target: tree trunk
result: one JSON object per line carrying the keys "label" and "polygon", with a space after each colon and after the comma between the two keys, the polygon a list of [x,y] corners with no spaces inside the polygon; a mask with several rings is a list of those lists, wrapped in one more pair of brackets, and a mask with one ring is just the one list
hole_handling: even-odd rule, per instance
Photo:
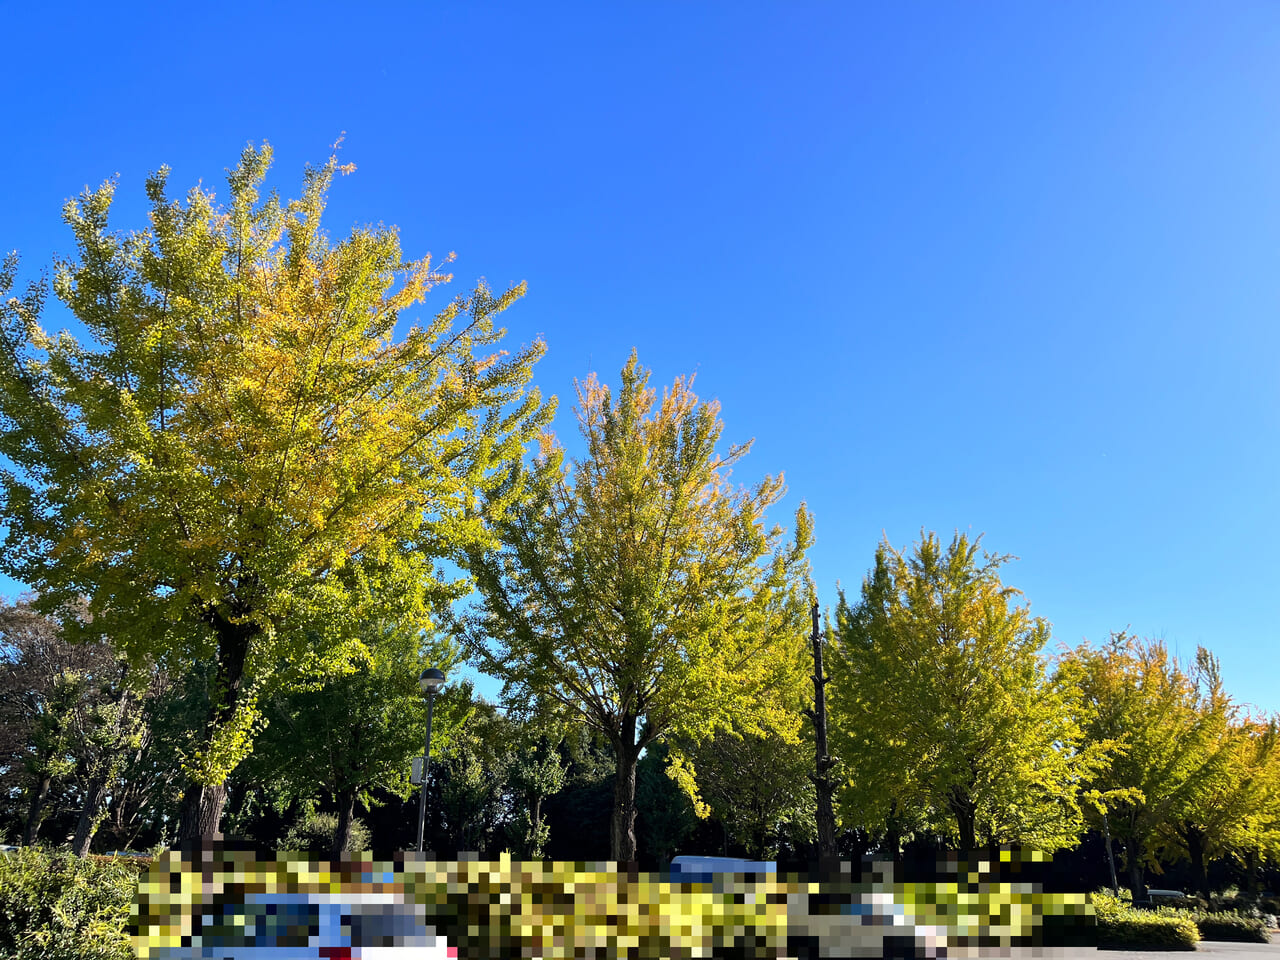
{"label": "tree trunk", "polygon": [[1145,900],[1144,869],[1141,850],[1136,843],[1130,841],[1126,846],[1126,864],[1129,880],[1129,888],[1134,902]]}
{"label": "tree trunk", "polygon": [[901,833],[899,820],[897,814],[897,800],[891,801],[885,825],[884,852],[890,860],[897,862],[901,856]]}
{"label": "tree trunk", "polygon": [[[215,610],[208,612],[207,621],[218,636],[216,678],[210,698],[206,722],[206,747],[218,730],[234,718],[238,707],[244,668],[250,642],[261,629],[254,623],[232,622],[222,611]],[[226,799],[226,784],[206,785],[190,780],[185,791],[178,836],[179,841],[221,839],[220,822]]]}
{"label": "tree trunk", "polygon": [[46,775],[41,778],[31,798],[28,814],[23,836],[23,846],[29,846],[35,843],[42,815],[44,803],[51,786],[51,777]]}
{"label": "tree trunk", "polygon": [[959,787],[952,787],[949,804],[957,822],[961,853],[968,854],[972,853],[976,846],[976,805],[972,800],[967,790]]}
{"label": "tree trunk", "polygon": [[635,745],[636,717],[627,713],[623,718],[620,738],[615,747],[617,753],[613,810],[611,828],[611,857],[618,865],[620,869],[636,861],[635,821],[636,817],[635,797],[638,755],[639,751]]}
{"label": "tree trunk", "polygon": [[225,783],[213,785],[203,785],[196,783],[189,783],[184,794],[180,818],[179,841],[202,840],[219,840],[223,837],[219,829],[226,798],[227,788]]}
{"label": "tree trunk", "polygon": [[815,601],[811,607],[812,630],[811,637],[814,667],[813,681],[815,692],[813,709],[807,712],[815,727],[815,773],[809,776],[815,787],[816,807],[815,811],[819,859],[823,861],[835,860],[837,853],[836,824],[833,803],[835,784],[829,773],[836,762],[828,753],[825,690],[826,679],[823,666],[822,637],[819,627],[819,605]]}
{"label": "tree trunk", "polygon": [[341,858],[348,844],[354,812],[355,796],[355,788],[347,788],[339,792],[338,797],[339,814],[331,852],[332,859],[337,860]]}
{"label": "tree trunk", "polygon": [[1192,867],[1195,886],[1196,891],[1207,901],[1209,897],[1207,871],[1205,861],[1206,844],[1204,831],[1193,826],[1186,826],[1184,830],[1184,837],[1186,841],[1189,859]]}
{"label": "tree trunk", "polygon": [[82,809],[72,843],[72,850],[75,856],[83,858],[88,855],[93,837],[101,820],[101,806],[107,791],[107,781],[105,777],[97,777],[90,781],[87,788],[85,803]]}

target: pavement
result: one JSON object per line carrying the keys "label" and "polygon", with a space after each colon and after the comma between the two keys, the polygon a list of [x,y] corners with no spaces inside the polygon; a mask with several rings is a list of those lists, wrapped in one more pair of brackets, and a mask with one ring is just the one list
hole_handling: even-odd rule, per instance
{"label": "pavement", "polygon": [[[1191,951],[1151,950],[1101,950],[1094,948],[1046,948],[1039,950],[1027,948],[1016,948],[1002,952],[978,948],[953,948],[948,950],[948,958],[966,958],[970,960],[995,960],[1000,957],[1006,960],[1176,960],[1180,957],[1188,957]],[[1195,952],[1199,955],[1227,958],[1234,960],[1280,960],[1280,936],[1273,932],[1273,940],[1270,944],[1200,941]]]}

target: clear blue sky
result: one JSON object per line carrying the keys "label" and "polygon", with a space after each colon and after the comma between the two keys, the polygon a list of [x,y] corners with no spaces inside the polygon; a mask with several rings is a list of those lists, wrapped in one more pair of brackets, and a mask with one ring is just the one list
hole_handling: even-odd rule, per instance
{"label": "clear blue sky", "polygon": [[389,4],[33,4],[0,3],[9,40],[1,66],[0,248],[21,250],[27,277],[72,246],[59,207],[82,187],[119,173],[118,223],[142,225],[144,175],[168,163],[176,192],[199,180],[217,186],[247,140],[273,143],[280,191],[294,196],[302,170],[346,130],[342,156],[360,169],[335,187],[328,220],[335,233],[371,220],[399,224],[407,253],[457,251],[456,288],[485,275],[496,287],[527,279],[530,294],[506,316],[514,338],[547,337],[538,383],[561,398],[566,428],[572,379],[595,369],[613,380],[633,345],[660,382],[697,370],[699,392],[722,401],[729,439],[757,438],[740,479],[785,470],[791,504],[807,499],[818,525],[812,560],[824,603],[834,602],[837,580],[856,590],[882,533],[903,546],[927,530],[985,532],[988,549],[1021,557],[1005,573],[1068,645],[1124,628],[1164,639],[1185,657],[1202,643],[1218,653],[1235,698],[1278,711],[1280,387],[1280,7],[1272,3]]}

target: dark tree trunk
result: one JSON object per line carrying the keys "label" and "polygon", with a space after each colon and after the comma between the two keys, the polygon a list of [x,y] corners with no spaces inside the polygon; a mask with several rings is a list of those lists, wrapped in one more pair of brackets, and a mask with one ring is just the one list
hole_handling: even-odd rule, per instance
{"label": "dark tree trunk", "polygon": [[74,855],[82,858],[88,855],[93,837],[101,820],[101,807],[107,791],[107,781],[105,777],[98,777],[89,782],[87,789],[85,802],[79,818],[72,845]]}
{"label": "dark tree trunk", "polygon": [[1146,890],[1144,882],[1144,868],[1141,848],[1135,843],[1131,841],[1126,844],[1126,865],[1129,881],[1129,888],[1134,902],[1145,899]]}
{"label": "dark tree trunk", "polygon": [[29,846],[35,843],[43,811],[44,804],[51,786],[51,777],[46,775],[41,778],[32,794],[23,836],[23,846]]}
{"label": "dark tree trunk", "polygon": [[183,841],[221,839],[220,824],[226,801],[227,784],[205,785],[189,783],[184,794],[181,810],[179,839]]}
{"label": "dark tree trunk", "polygon": [[628,714],[623,717],[621,735],[616,745],[617,761],[611,829],[611,857],[618,865],[620,869],[636,861],[636,847],[635,824],[636,815],[635,798],[638,756],[639,752],[635,739],[637,717]]}
{"label": "dark tree trunk", "polygon": [[813,709],[806,712],[815,727],[815,773],[809,776],[815,787],[816,807],[816,819],[819,859],[825,861],[835,860],[837,854],[836,839],[836,824],[833,803],[835,784],[830,772],[836,761],[828,753],[825,690],[826,679],[823,664],[822,637],[819,627],[819,605],[815,602],[811,606],[812,629],[811,638],[814,667],[813,681],[815,693]]}
{"label": "dark tree trunk", "polygon": [[1206,847],[1204,830],[1189,825],[1184,827],[1184,833],[1196,891],[1208,901],[1209,897],[1207,870],[1205,860]]}
{"label": "dark tree trunk", "polygon": [[890,801],[890,806],[886,821],[886,826],[883,846],[888,858],[896,862],[901,859],[901,832],[899,819],[897,813],[897,800]]}
{"label": "dark tree trunk", "polygon": [[335,860],[340,859],[346,849],[349,840],[351,824],[354,816],[355,788],[347,788],[339,792],[338,797],[339,814],[330,856]]}
{"label": "dark tree trunk", "polygon": [[959,787],[952,787],[949,804],[957,822],[961,853],[968,854],[972,853],[976,847],[976,805],[970,796],[968,791]]}
{"label": "dark tree trunk", "polygon": [[[231,621],[222,611],[209,611],[207,620],[218,636],[217,664],[214,688],[211,692],[206,724],[206,745],[210,743],[218,730],[234,718],[238,707],[244,668],[250,642],[260,629],[256,624]],[[179,841],[221,839],[220,824],[226,797],[226,784],[206,785],[190,780],[185,791],[178,836]]]}

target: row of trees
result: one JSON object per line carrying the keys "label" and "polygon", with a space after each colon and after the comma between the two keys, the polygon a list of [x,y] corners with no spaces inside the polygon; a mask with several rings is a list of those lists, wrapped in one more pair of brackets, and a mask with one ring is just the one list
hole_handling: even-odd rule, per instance
{"label": "row of trees", "polygon": [[1185,858],[1197,889],[1209,895],[1208,861],[1232,858],[1254,878],[1280,855],[1280,717],[1260,717],[1233,703],[1223,688],[1216,658],[1202,647],[1190,664],[1179,663],[1161,643],[1117,633],[1101,646],[1085,644],[1048,658],[1049,625],[1015,602],[1018,592],[1000,582],[999,567],[1010,558],[983,554],[977,544],[958,534],[947,548],[929,533],[909,555],[882,544],[855,604],[842,594],[830,633],[835,754],[843,762],[841,808],[893,854],[904,837],[931,833],[962,849],[1012,841],[1050,850],[1075,847],[1087,830],[1100,831],[1109,847],[1114,839],[1134,897],[1142,897],[1145,872]]}
{"label": "row of trees", "polygon": [[[18,262],[8,259],[0,283],[0,489],[6,527],[0,569],[36,589],[34,600],[4,609],[6,741],[0,771],[29,842],[49,806],[78,810],[72,843],[83,852],[101,822],[116,841],[206,838],[222,827],[272,840],[315,819],[318,798],[334,817],[327,842],[342,850],[362,808],[378,843],[404,846],[407,760],[417,752],[424,710],[413,681],[421,667],[470,663],[504,682],[500,711],[454,684],[436,711],[437,764],[428,785],[436,843],[447,849],[502,845],[528,856],[557,851],[557,812],[575,795],[579,826],[607,780],[608,856],[624,862],[695,846],[735,841],[757,855],[802,851],[814,840],[812,762],[802,719],[811,693],[805,616],[815,593],[805,557],[814,529],[802,505],[788,535],[765,518],[785,493],[780,476],[746,487],[730,479],[750,445],[723,446],[719,411],[681,378],[659,395],[633,354],[616,390],[591,377],[577,387],[581,455],[572,457],[547,429],[555,406],[530,385],[541,341],[509,351],[494,319],[524,292],[479,287],[405,333],[400,318],[447,276],[428,259],[404,262],[394,230],[369,227],[334,243],[319,224],[338,162],[308,172],[300,201],[260,195],[271,151],[249,148],[229,176],[226,207],[200,188],[171,201],[163,170],[149,181],[150,227],[125,233],[108,226],[114,183],[85,193],[65,209],[79,255],[57,265],[52,289],[90,339],[44,333],[45,283],[10,298]],[[895,853],[906,842],[1073,844],[1096,821],[1114,832],[1132,877],[1180,843],[1194,861],[1232,853],[1266,862],[1276,854],[1275,723],[1241,715],[1224,694],[1207,653],[1187,672],[1159,648],[1122,638],[1045,660],[1049,631],[998,578],[1004,557],[984,555],[976,542],[925,535],[910,556],[883,545],[857,599],[841,596],[829,625],[831,726],[845,844]]]}

